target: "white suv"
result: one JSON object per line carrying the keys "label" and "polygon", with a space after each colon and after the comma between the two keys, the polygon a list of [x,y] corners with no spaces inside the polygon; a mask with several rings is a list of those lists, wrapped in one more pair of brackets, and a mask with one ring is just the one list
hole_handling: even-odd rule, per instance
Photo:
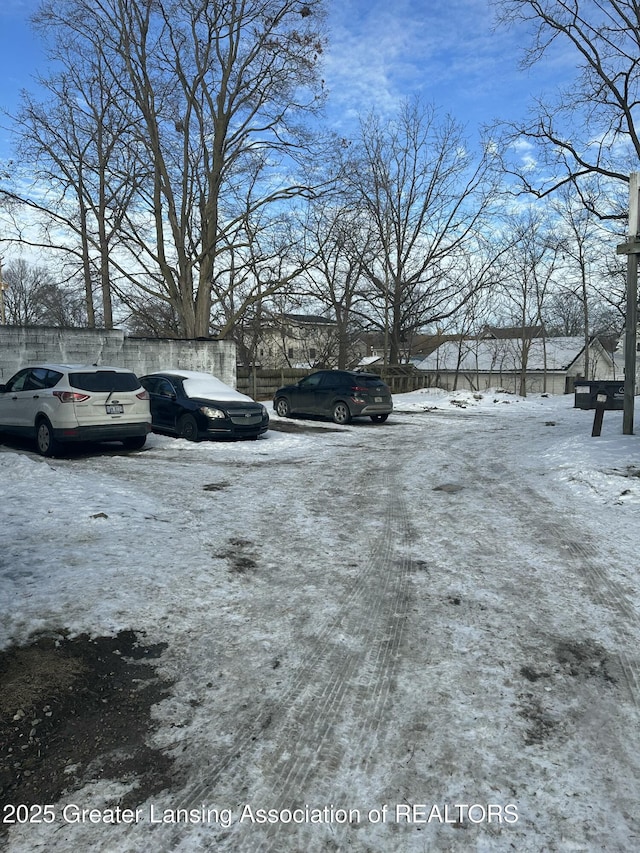
{"label": "white suv", "polygon": [[48,364],[23,368],[5,384],[0,386],[0,432],[35,437],[38,450],[44,456],[55,456],[64,442],[93,441],[121,441],[128,450],[142,448],[151,429],[149,396],[134,373],[123,368]]}

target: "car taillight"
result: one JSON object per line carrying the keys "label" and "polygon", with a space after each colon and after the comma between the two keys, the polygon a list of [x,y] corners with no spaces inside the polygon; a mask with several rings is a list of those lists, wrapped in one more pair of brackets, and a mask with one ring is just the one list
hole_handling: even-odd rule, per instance
{"label": "car taillight", "polygon": [[75,402],[82,402],[91,399],[89,395],[78,393],[80,392],[60,391],[53,391],[53,396],[56,396],[62,403]]}
{"label": "car taillight", "polygon": [[354,394],[358,393],[367,392],[367,387],[357,386],[353,386],[352,385],[351,390]]}
{"label": "car taillight", "polygon": [[150,399],[149,394],[146,389],[136,394],[136,397],[141,400],[148,400]]}

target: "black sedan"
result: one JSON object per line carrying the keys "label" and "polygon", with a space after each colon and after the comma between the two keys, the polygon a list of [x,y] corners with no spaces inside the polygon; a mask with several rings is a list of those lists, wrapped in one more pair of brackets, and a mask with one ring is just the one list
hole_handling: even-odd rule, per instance
{"label": "black sedan", "polygon": [[256,439],[269,428],[269,416],[266,407],[225,384],[210,374],[191,371],[176,370],[158,372],[141,377],[140,382],[149,394],[153,431],[173,434],[195,442],[201,438],[245,438]]}
{"label": "black sedan", "polygon": [[368,416],[374,422],[385,422],[393,408],[391,393],[385,382],[377,374],[343,370],[321,370],[304,378],[294,385],[285,386],[279,389],[274,396],[273,405],[275,412],[282,417],[288,417],[293,414],[330,416],[337,424],[348,424],[353,417]]}

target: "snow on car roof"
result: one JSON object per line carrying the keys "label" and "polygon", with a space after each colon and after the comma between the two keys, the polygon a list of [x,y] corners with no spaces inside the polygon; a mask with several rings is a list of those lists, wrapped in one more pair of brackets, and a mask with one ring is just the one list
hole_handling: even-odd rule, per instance
{"label": "snow on car roof", "polygon": [[165,370],[160,372],[169,376],[174,376],[182,379],[184,390],[188,397],[219,400],[240,400],[253,402],[252,398],[237,391],[211,374],[186,370]]}

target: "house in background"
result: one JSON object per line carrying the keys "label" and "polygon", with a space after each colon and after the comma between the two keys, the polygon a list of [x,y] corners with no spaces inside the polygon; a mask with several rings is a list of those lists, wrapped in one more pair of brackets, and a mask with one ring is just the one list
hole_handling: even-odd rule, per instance
{"label": "house in background", "polygon": [[[615,348],[615,354],[616,362],[620,367],[618,375],[622,378],[624,365],[626,358],[625,352],[626,344],[626,335],[624,329]],[[636,372],[635,377],[636,395],[640,393],[640,323],[636,331]]]}
{"label": "house in background", "polygon": [[[324,367],[331,367],[337,364],[339,346],[337,321],[320,315],[287,313],[279,315],[275,314],[262,326],[256,349],[256,359],[260,367],[267,369],[277,369],[289,367],[309,369]],[[348,354],[352,361],[357,361],[363,351],[363,345],[355,342],[350,347],[356,349]]]}
{"label": "house in background", "polygon": [[498,338],[499,330],[493,330],[488,337],[445,342],[415,366],[429,375],[429,386],[453,390],[464,389],[478,391],[499,387],[513,393],[540,393],[563,394],[572,392],[575,380],[580,378],[610,380],[621,378],[622,370],[614,354],[604,347],[597,336],[590,340],[588,347],[589,376],[584,376],[584,360],[585,342],[584,337],[546,337],[532,334],[523,336],[508,335]]}

